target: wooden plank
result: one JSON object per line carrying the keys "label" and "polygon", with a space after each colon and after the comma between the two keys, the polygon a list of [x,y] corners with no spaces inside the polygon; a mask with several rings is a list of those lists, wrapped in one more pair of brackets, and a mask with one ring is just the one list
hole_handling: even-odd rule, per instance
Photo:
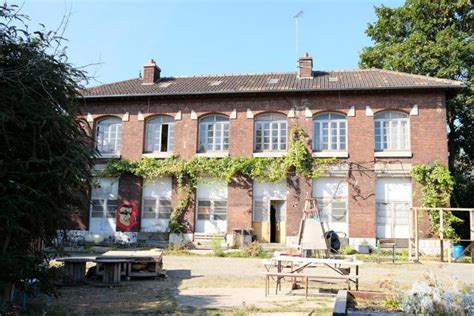
{"label": "wooden plank", "polygon": [[333,311],[333,316],[341,316],[346,315],[347,307],[348,290],[339,290],[336,297],[336,300]]}

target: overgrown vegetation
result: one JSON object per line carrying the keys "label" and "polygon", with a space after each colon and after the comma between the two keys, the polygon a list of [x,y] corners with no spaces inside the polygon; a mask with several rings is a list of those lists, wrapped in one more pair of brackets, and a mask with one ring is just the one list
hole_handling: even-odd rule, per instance
{"label": "overgrown vegetation", "polygon": [[306,146],[306,137],[302,128],[296,124],[290,131],[290,143],[287,155],[281,157],[269,158],[241,157],[210,158],[204,157],[194,157],[188,161],[176,156],[162,160],[157,160],[150,158],[144,158],[138,161],[122,160],[114,160],[109,162],[106,167],[98,176],[103,177],[116,177],[124,173],[130,173],[145,179],[153,179],[161,177],[173,177],[177,180],[178,196],[178,202],[171,215],[169,227],[171,232],[178,233],[183,231],[183,216],[193,199],[193,192],[199,182],[205,177],[209,177],[229,183],[243,181],[250,179],[262,182],[276,182],[286,180],[289,175],[296,175],[308,178],[319,178],[328,164],[336,162],[333,158],[325,159],[314,159]]}
{"label": "overgrown vegetation", "polygon": [[[428,208],[434,208],[449,207],[450,203],[450,198],[453,191],[454,181],[448,168],[442,165],[438,162],[435,162],[433,166],[423,165],[415,166],[412,170],[412,175],[416,182],[422,186],[421,206]],[[445,238],[452,239],[457,239],[459,238],[454,229],[453,225],[462,221],[450,212],[444,212],[443,217],[443,232],[440,231],[440,220],[439,211],[434,210],[429,211],[430,223],[432,231],[440,236],[441,232]]]}
{"label": "overgrown vegetation", "polygon": [[373,67],[463,81],[467,87],[454,97],[448,95],[446,106],[449,131],[448,136],[449,161],[448,166],[455,179],[455,190],[453,195],[452,204],[457,207],[474,207],[474,177],[472,173],[472,167],[474,163],[474,84],[473,80],[474,48],[473,36],[474,32],[473,2],[469,0],[447,1],[417,0],[407,0],[403,5],[397,8],[392,8],[384,6],[376,7],[375,12],[378,18],[376,22],[369,25],[365,33],[374,41],[372,46],[364,48],[360,56],[360,67],[365,68]]}
{"label": "overgrown vegetation", "polygon": [[[38,282],[40,291],[52,293],[55,270],[49,267],[43,246],[55,238],[57,231],[65,228],[71,217],[77,220],[75,210],[87,208],[87,193],[91,180],[92,154],[78,116],[77,99],[80,95],[81,84],[86,78],[85,74],[68,63],[62,37],[56,32],[43,29],[31,33],[26,24],[29,18],[18,13],[17,6],[2,4],[0,8],[0,144],[0,242],[0,292],[7,293],[14,283],[18,288],[33,279]],[[0,296],[0,300],[8,300],[7,296]]]}

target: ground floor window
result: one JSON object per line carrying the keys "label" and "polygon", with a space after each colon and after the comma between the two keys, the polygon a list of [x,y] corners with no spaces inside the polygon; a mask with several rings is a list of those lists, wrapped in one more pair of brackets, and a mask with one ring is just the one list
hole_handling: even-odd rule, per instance
{"label": "ground floor window", "polygon": [[96,180],[96,182],[93,186],[91,194],[91,218],[116,218],[116,210],[118,203],[118,179],[110,178],[102,178]]}
{"label": "ground floor window", "polygon": [[227,201],[219,200],[198,200],[197,206],[197,220],[227,220]]}
{"label": "ground floor window", "polygon": [[198,233],[223,233],[227,231],[227,200],[228,190],[227,183],[206,176],[198,185],[196,191],[196,227],[195,231]]}
{"label": "ground floor window", "polygon": [[172,211],[171,206],[171,200],[165,198],[159,199],[153,199],[147,198],[149,199],[144,199],[144,207],[143,218],[154,219],[169,219]]}
{"label": "ground floor window", "polygon": [[312,194],[317,202],[317,207],[320,215],[321,221],[328,226],[324,228],[340,232],[347,233],[348,229],[347,225],[348,219],[348,186],[345,178],[320,178],[313,181]]}

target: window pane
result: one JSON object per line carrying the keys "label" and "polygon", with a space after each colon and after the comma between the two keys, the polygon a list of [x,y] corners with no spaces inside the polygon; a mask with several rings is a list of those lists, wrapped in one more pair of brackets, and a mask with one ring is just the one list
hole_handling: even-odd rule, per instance
{"label": "window pane", "polygon": [[156,218],[156,200],[154,199],[148,199],[144,200],[143,218]]}
{"label": "window pane", "polygon": [[169,219],[172,211],[171,205],[171,201],[166,199],[162,199],[164,200],[159,200],[159,211],[158,218],[161,219]]}
{"label": "window pane", "polygon": [[91,213],[91,217],[101,218],[104,216],[104,212],[105,200],[101,199],[95,199],[91,201],[92,206]]}
{"label": "window pane", "polygon": [[227,210],[227,201],[214,201],[214,220],[226,220]]}
{"label": "window pane", "polygon": [[199,201],[198,202],[198,212],[197,219],[200,220],[210,220],[211,208],[211,201],[205,200],[201,200]]}
{"label": "window pane", "polygon": [[116,211],[118,204],[118,200],[107,200],[107,208],[106,217],[111,218],[115,218],[116,216]]}

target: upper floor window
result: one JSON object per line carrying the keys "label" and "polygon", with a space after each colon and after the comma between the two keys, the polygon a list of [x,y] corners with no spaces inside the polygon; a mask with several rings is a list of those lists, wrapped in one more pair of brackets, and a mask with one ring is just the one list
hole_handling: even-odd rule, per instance
{"label": "upper floor window", "polygon": [[151,119],[147,121],[146,128],[145,151],[146,153],[167,152],[172,152],[174,143],[174,118],[167,116],[160,116]]}
{"label": "upper floor window", "polygon": [[218,151],[227,151],[229,148],[229,118],[225,116],[219,115],[210,115],[212,116],[207,116],[201,119],[199,123],[199,143],[198,152],[203,153],[203,152]]}
{"label": "upper floor window", "polygon": [[102,120],[97,123],[96,132],[96,147],[100,154],[119,155],[120,153],[122,137],[122,119],[114,117],[112,118],[107,118]]}
{"label": "upper floor window", "polygon": [[270,151],[283,151],[287,149],[287,124],[285,115],[274,113],[270,113],[266,114],[260,115],[255,119],[255,152]]}
{"label": "upper floor window", "polygon": [[321,151],[347,151],[347,127],[346,118],[344,115],[335,113],[326,113],[315,116],[313,120],[313,150],[318,152]]}
{"label": "upper floor window", "polygon": [[401,112],[381,112],[375,114],[374,118],[375,134],[375,151],[386,151],[409,150],[410,146],[409,123],[408,114]]}

